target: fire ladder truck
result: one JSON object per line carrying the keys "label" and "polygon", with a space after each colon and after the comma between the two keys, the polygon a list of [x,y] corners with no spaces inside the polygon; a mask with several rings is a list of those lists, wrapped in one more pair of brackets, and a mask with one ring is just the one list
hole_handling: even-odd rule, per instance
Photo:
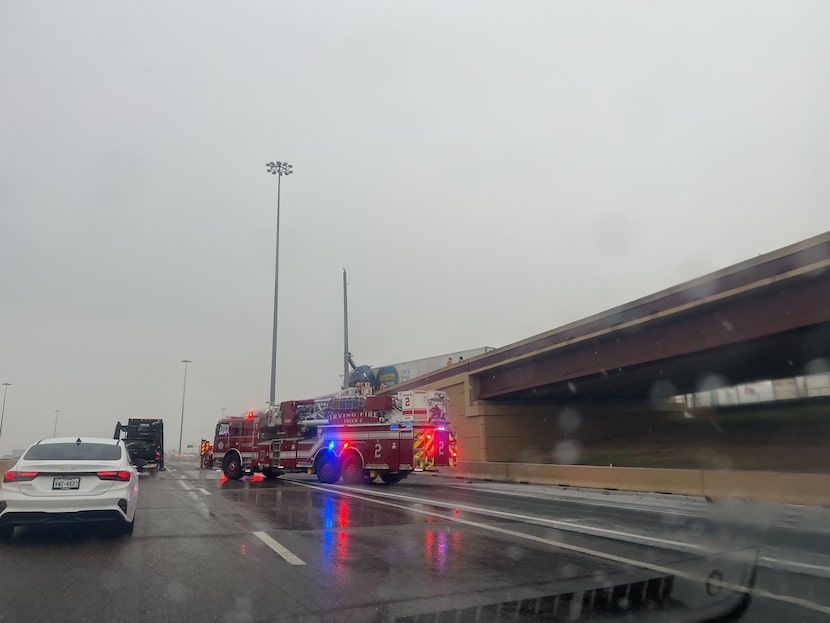
{"label": "fire ladder truck", "polygon": [[454,467],[457,460],[457,443],[448,421],[448,397],[445,392],[433,390],[413,390],[390,395],[373,395],[370,384],[360,385],[331,396],[314,400],[286,401],[268,410],[222,419],[217,423],[214,447],[214,460],[228,479],[239,479],[246,473],[260,472],[269,480],[287,472],[315,473],[320,482],[331,484],[341,479],[350,484],[374,481],[378,476],[387,484],[395,483],[413,472],[444,466]]}

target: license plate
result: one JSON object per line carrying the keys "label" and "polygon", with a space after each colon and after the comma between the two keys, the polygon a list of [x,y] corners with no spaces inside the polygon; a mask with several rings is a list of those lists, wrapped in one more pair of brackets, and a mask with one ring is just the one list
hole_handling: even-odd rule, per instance
{"label": "license plate", "polygon": [[54,477],[52,489],[55,490],[66,490],[79,489],[80,485],[80,477]]}

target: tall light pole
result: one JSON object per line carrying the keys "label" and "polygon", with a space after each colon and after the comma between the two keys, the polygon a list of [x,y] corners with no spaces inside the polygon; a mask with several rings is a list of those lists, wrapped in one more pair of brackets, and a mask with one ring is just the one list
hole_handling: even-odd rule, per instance
{"label": "tall light pole", "polygon": [[53,437],[56,437],[56,433],[58,417],[60,410],[56,409],[54,411],[55,415],[54,424]]}
{"label": "tall light pole", "polygon": [[181,455],[182,440],[183,430],[183,424],[185,405],[186,386],[187,372],[187,368],[188,364],[192,362],[191,360],[181,360],[181,363],[184,363],[184,379],[183,386],[182,407],[181,411],[180,432],[178,448],[178,454]]}
{"label": "tall light pole", "polygon": [[5,382],[1,384],[4,386],[4,391],[2,407],[2,411],[0,411],[0,438],[2,434],[2,426],[4,417],[6,402],[6,397],[8,388],[12,383]]}
{"label": "tall light pole", "polygon": [[349,387],[349,359],[350,357],[348,335],[348,314],[347,291],[347,272],[345,268],[343,270],[343,297],[344,319],[344,344],[343,367],[343,378],[342,389],[345,389]]}
{"label": "tall light pole", "polygon": [[272,175],[276,175],[278,180],[277,197],[276,234],[275,286],[274,291],[273,329],[272,342],[271,375],[269,401],[271,405],[275,404],[276,359],[277,343],[278,294],[279,272],[279,238],[281,177],[289,175],[293,173],[293,166],[284,161],[266,162],[266,171]]}

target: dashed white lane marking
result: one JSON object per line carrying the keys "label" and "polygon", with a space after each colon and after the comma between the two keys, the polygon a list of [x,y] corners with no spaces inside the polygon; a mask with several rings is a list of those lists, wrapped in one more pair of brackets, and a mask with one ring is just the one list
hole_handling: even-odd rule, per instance
{"label": "dashed white lane marking", "polygon": [[198,491],[207,496],[211,495],[211,492],[203,488],[199,487],[198,488],[194,486],[190,483],[184,480],[174,480],[179,485],[185,490],[190,492],[194,492],[198,490]]}
{"label": "dashed white lane marking", "polygon": [[413,507],[345,491],[340,487],[335,488],[294,481],[290,481],[293,485],[330,492],[345,497],[357,499],[374,504],[390,507],[416,514],[435,517],[468,526],[534,542],[561,549],[663,574],[670,575],[738,592],[794,605],[825,614],[830,614],[830,606],[789,595],[773,593],[764,589],[754,588],[735,583],[704,578],[697,575],[669,567],[576,545],[521,532],[498,526],[465,519],[455,516]]}
{"label": "dashed white lane marking", "polygon": [[290,551],[274,539],[264,532],[253,532],[253,534],[290,564],[295,565],[305,565],[305,562]]}

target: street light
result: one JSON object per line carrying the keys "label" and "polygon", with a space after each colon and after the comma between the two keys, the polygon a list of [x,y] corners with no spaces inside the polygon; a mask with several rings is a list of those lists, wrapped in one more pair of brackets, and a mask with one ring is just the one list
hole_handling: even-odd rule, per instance
{"label": "street light", "polygon": [[55,411],[54,409],[55,417],[54,424],[53,437],[56,437],[56,432],[58,416],[60,410],[56,409]]}
{"label": "street light", "polygon": [[191,360],[181,360],[181,363],[184,363],[184,377],[183,390],[182,405],[180,427],[180,432],[178,448],[178,454],[181,455],[182,438],[183,430],[183,424],[185,404],[186,386],[187,372],[187,368],[188,364],[192,362]]}
{"label": "street light", "polygon": [[266,163],[266,171],[272,175],[276,175],[278,180],[277,199],[276,240],[275,278],[274,299],[273,325],[272,346],[271,374],[270,391],[270,404],[273,405],[275,400],[276,360],[277,338],[278,298],[279,266],[279,235],[280,213],[280,199],[281,177],[289,175],[293,173],[293,166],[285,162],[278,161]]}
{"label": "street light", "polygon": [[6,397],[8,388],[12,383],[5,382],[1,384],[4,386],[4,391],[2,407],[2,411],[0,411],[0,438],[2,434],[2,426],[4,417],[6,401]]}

